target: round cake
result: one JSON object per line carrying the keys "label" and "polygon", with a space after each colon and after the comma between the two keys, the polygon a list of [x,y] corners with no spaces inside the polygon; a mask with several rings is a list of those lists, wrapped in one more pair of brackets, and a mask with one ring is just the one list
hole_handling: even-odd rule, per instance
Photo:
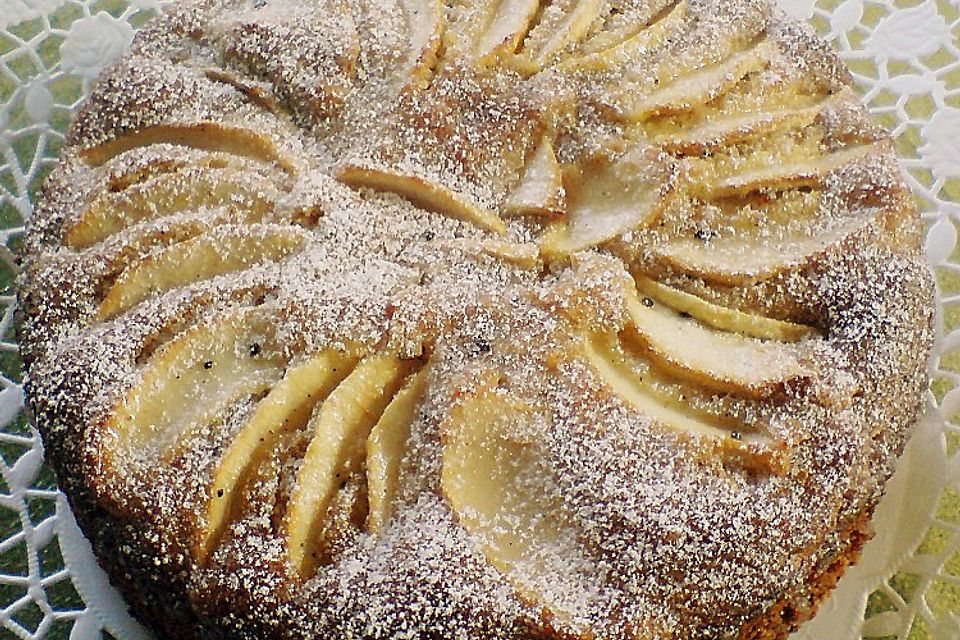
{"label": "round cake", "polygon": [[829,45],[760,0],[193,0],[176,4],[138,34],[130,50],[100,78],[70,131],[61,160],[39,196],[21,257],[20,323],[29,407],[80,524],[137,617],[168,639],[426,639],[781,640],[812,615],[870,535],[869,519],[922,404],[933,335],[933,284],[921,250],[921,225],[887,133],[871,123]]}

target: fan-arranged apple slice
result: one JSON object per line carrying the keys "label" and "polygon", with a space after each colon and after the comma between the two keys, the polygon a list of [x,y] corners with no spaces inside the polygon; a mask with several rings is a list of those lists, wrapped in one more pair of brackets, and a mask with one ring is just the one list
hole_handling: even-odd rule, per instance
{"label": "fan-arranged apple slice", "polygon": [[667,305],[678,313],[686,315],[722,331],[733,332],[760,339],[793,342],[818,336],[818,331],[813,327],[754,314],[714,304],[699,297],[671,287],[642,276],[636,276],[637,290],[645,296]]}
{"label": "fan-arranged apple slice", "polygon": [[483,65],[490,64],[499,57],[514,53],[529,29],[531,22],[536,15],[540,4],[539,0],[474,0],[463,4],[457,8],[456,27],[447,33],[448,42],[447,46],[448,54],[456,58],[470,60]]}
{"label": "fan-arranged apple slice", "polygon": [[734,105],[726,104],[700,110],[695,118],[682,118],[677,125],[670,121],[666,126],[644,125],[653,136],[654,141],[668,151],[689,155],[703,155],[712,150],[749,141],[774,132],[801,128],[812,124],[822,111],[824,104],[821,97],[796,95],[785,105],[775,98],[767,104],[754,104],[743,110]]}
{"label": "fan-arranged apple slice", "polygon": [[[763,398],[809,377],[811,372],[800,362],[798,349],[790,345],[775,341],[765,341],[736,333],[725,332],[703,324],[651,297],[641,298],[629,290],[627,296],[627,311],[632,324],[623,334],[623,339],[641,348],[656,365],[674,376],[715,390],[753,398]],[[748,327],[756,326],[759,321],[745,322]],[[730,319],[738,319],[743,316],[726,316]]]}
{"label": "fan-arranged apple slice", "polygon": [[492,372],[482,378],[477,387],[461,396],[442,426],[443,445],[442,490],[459,521],[478,541],[488,561],[513,581],[522,596],[545,607],[555,616],[564,616],[563,611],[550,602],[545,594],[537,591],[535,585],[554,578],[557,566],[571,567],[570,561],[577,553],[575,528],[563,519],[558,491],[550,485],[536,443],[518,435],[523,430],[517,429],[534,419],[536,407],[496,387],[497,377]]}
{"label": "fan-arranged apple slice", "polygon": [[285,525],[290,564],[301,577],[308,577],[317,565],[326,514],[342,481],[361,470],[366,454],[366,442],[372,430],[408,376],[418,363],[389,355],[368,357],[334,389],[312,417],[307,429],[314,434],[297,475],[296,487],[291,497]]}
{"label": "fan-arranged apple slice", "polygon": [[544,137],[524,169],[524,174],[520,182],[514,189],[505,204],[505,212],[510,215],[530,215],[553,216],[562,214],[566,209],[566,194],[563,183],[563,172],[554,151],[552,142],[549,137]]}
{"label": "fan-arranged apple slice", "polygon": [[201,212],[181,213],[172,215],[161,220],[145,222],[127,229],[123,233],[111,237],[103,243],[87,250],[103,263],[103,282],[109,282],[123,272],[128,265],[144,259],[149,255],[171,246],[191,240],[224,225],[250,224],[260,222],[261,217],[248,211],[225,208],[217,208]]}
{"label": "fan-arranged apple slice", "polygon": [[402,460],[412,424],[416,421],[418,410],[428,384],[428,374],[425,368],[410,378],[389,404],[372,430],[366,444],[366,469],[369,506],[367,529],[373,533],[380,531],[390,519],[400,480]]}
{"label": "fan-arranged apple slice", "polygon": [[[358,358],[340,351],[327,349],[286,370],[283,378],[259,403],[254,414],[238,434],[221,460],[210,487],[210,496],[206,516],[206,527],[202,532],[198,547],[198,556],[205,561],[218,543],[230,522],[236,519],[244,500],[243,493],[248,481],[274,449],[282,436],[306,427],[315,407],[326,399],[329,394],[355,367]],[[260,349],[259,344],[250,347],[254,351]]]}
{"label": "fan-arranged apple slice", "polygon": [[677,33],[683,24],[687,14],[687,2],[682,0],[669,8],[667,12],[654,18],[651,22],[646,23],[638,22],[624,25],[618,29],[600,32],[582,44],[575,53],[558,64],[557,68],[567,71],[602,71],[615,68],[625,64],[634,56],[642,52],[651,51],[666,42],[671,35]]}
{"label": "fan-arranged apple slice", "polygon": [[121,445],[113,454],[122,457],[128,450],[138,456],[150,453],[159,456],[169,451],[187,434],[212,423],[230,406],[270,389],[281,376],[285,365],[283,358],[270,349],[251,350],[250,345],[263,343],[268,329],[254,317],[255,310],[243,310],[218,316],[206,323],[192,327],[156,351],[148,362],[137,382],[109,418],[109,430]]}
{"label": "fan-arranged apple slice", "polygon": [[659,258],[676,270],[702,278],[710,282],[729,285],[740,285],[763,278],[768,278],[787,271],[818,257],[847,238],[868,227],[871,223],[871,218],[850,217],[824,229],[808,229],[791,232],[775,238],[741,236],[716,239],[706,242],[693,238],[676,239],[657,247],[656,253]]}
{"label": "fan-arranged apple slice", "polygon": [[826,154],[822,152],[817,136],[808,135],[798,138],[784,135],[746,154],[738,149],[731,153],[724,153],[700,160],[690,169],[690,192],[705,199],[744,195],[763,189],[776,190],[819,186],[828,175],[863,158],[888,153],[889,150],[878,145],[859,145],[845,148]]}
{"label": "fan-arranged apple slice", "polygon": [[651,92],[642,93],[638,96],[624,95],[622,100],[626,106],[624,116],[630,121],[644,120],[653,116],[683,112],[700,107],[717,98],[733,88],[745,77],[768,66],[775,52],[775,45],[764,39],[755,42],[745,50],[737,52],[721,62],[690,72],[686,72],[661,85]]}
{"label": "fan-arranged apple slice", "polygon": [[287,173],[296,174],[299,162],[281,152],[268,134],[256,132],[246,128],[205,121],[191,124],[164,124],[151,126],[122,135],[98,146],[86,148],[80,154],[90,165],[99,166],[127,151],[157,144],[168,144],[203,150],[228,153],[278,165]]}
{"label": "fan-arranged apple slice", "polygon": [[277,261],[297,251],[305,245],[309,236],[300,228],[274,225],[252,225],[241,227],[223,227],[212,233],[170,246],[131,266],[123,272],[106,294],[97,312],[98,319],[109,319],[145,300],[180,286],[245,269],[265,261]]}
{"label": "fan-arranged apple slice", "polygon": [[523,43],[519,63],[520,67],[531,73],[537,72],[550,64],[568,47],[579,42],[588,34],[591,27],[602,11],[603,3],[599,0],[557,0],[541,10],[540,20],[530,31]]}
{"label": "fan-arranged apple slice", "polygon": [[68,246],[79,249],[88,247],[138,222],[159,218],[177,212],[207,207],[230,206],[244,209],[261,216],[272,210],[278,196],[272,182],[254,174],[216,171],[205,168],[195,171],[165,173],[123,191],[101,195],[87,205],[66,235],[65,241]]}
{"label": "fan-arranged apple slice", "polygon": [[404,70],[401,74],[401,80],[408,88],[421,89],[426,87],[438,63],[443,41],[445,26],[444,10],[441,0],[402,0],[401,4],[404,14],[410,47]]}
{"label": "fan-arranged apple slice", "polygon": [[583,341],[583,356],[606,385],[622,400],[663,427],[672,430],[682,437],[690,438],[703,449],[721,456],[725,461],[743,465],[750,469],[776,474],[786,472],[787,464],[782,447],[767,434],[755,427],[728,417],[709,414],[695,409],[677,398],[658,390],[656,375],[643,365],[631,363],[627,354],[614,348],[612,338],[596,336]]}
{"label": "fan-arranged apple slice", "polygon": [[567,179],[568,221],[544,240],[544,250],[549,255],[563,255],[597,246],[629,231],[641,228],[655,222],[677,193],[679,178],[679,168],[671,158],[649,147],[637,146],[619,157],[597,156],[582,163]]}
{"label": "fan-arranged apple slice", "polygon": [[506,233],[506,226],[496,213],[474,202],[443,185],[432,182],[416,174],[403,172],[385,167],[368,167],[352,164],[345,164],[339,168],[336,175],[337,179],[354,188],[367,188],[375,190],[396,193],[424,209],[467,222],[500,234]]}

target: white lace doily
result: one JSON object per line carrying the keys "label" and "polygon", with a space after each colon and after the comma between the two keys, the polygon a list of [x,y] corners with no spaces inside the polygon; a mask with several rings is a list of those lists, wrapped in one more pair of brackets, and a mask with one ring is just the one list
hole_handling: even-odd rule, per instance
{"label": "white lace doily", "polygon": [[[899,153],[929,227],[927,249],[941,287],[943,330],[934,360],[929,405],[876,517],[877,537],[866,546],[862,563],[851,570],[814,621],[796,635],[801,640],[960,640],[960,274],[960,254],[956,250],[960,205],[960,0],[780,0],[787,12],[808,20],[837,47],[855,75],[858,86],[877,118],[894,132]],[[39,640],[147,639],[151,637],[126,612],[125,605],[100,571],[45,463],[40,439],[23,417],[20,366],[12,325],[14,267],[9,249],[21,235],[23,221],[30,213],[32,196],[55,160],[71,115],[101,69],[127,47],[136,29],[160,9],[161,0],[0,0],[0,359],[0,638]]]}

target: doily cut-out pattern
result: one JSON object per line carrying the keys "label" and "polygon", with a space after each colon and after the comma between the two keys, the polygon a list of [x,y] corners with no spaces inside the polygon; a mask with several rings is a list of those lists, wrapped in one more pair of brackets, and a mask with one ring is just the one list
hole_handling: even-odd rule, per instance
{"label": "doily cut-out pattern", "polygon": [[[862,563],[851,571],[814,621],[796,635],[802,639],[960,640],[960,251],[956,248],[960,203],[960,0],[779,0],[788,13],[808,20],[842,53],[874,115],[894,132],[899,154],[929,226],[927,249],[941,288],[943,329],[938,352],[931,364],[933,375],[928,408],[876,518],[877,537],[867,546]],[[124,51],[136,29],[163,8],[161,0],[4,0],[0,20],[0,374],[0,637],[36,640],[149,639],[149,634],[130,618],[120,597],[109,587],[44,461],[41,441],[22,413],[21,373],[13,327],[15,269],[11,251],[19,239],[35,193],[56,158],[72,114],[102,68]]]}

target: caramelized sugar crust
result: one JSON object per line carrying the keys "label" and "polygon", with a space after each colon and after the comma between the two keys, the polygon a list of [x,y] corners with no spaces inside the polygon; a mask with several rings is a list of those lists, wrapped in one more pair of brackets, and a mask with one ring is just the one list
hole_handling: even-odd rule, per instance
{"label": "caramelized sugar crust", "polygon": [[808,616],[869,535],[867,521],[921,404],[932,337],[932,283],[921,252],[919,221],[886,132],[871,124],[829,47],[760,0],[205,0],[180,3],[140,33],[129,53],[103,75],[70,132],[62,159],[41,194],[22,254],[21,327],[30,408],[82,525],[139,616],[170,638],[577,638],[626,639],[782,638]]}

